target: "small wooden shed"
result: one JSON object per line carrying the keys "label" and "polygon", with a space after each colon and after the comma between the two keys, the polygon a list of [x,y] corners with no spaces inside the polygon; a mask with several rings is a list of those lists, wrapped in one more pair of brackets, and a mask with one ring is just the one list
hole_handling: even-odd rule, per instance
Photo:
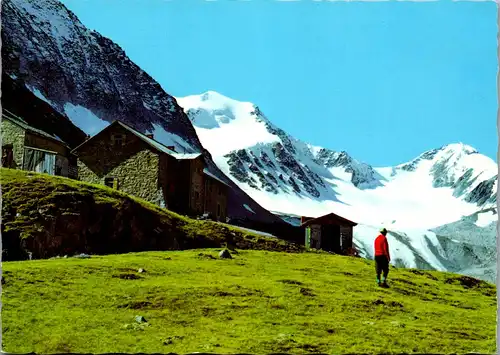
{"label": "small wooden shed", "polygon": [[327,251],[331,251],[338,254],[347,254],[353,245],[353,227],[357,225],[356,223],[333,213],[328,214],[317,218],[305,217],[301,217],[301,226],[305,228],[305,244],[306,248],[321,249]]}

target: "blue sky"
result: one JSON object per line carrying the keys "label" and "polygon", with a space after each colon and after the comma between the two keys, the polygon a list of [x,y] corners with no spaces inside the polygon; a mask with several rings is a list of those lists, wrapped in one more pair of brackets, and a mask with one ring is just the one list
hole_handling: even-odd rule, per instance
{"label": "blue sky", "polygon": [[405,2],[316,2],[309,0],[282,2],[263,0],[241,1],[157,0],[63,0],[64,4],[76,14],[84,24],[119,44],[130,58],[159,82],[166,91],[175,96],[185,96],[213,90],[235,99],[256,103],[273,123],[299,139],[335,150],[345,150],[358,159],[376,166],[395,165],[409,160],[426,150],[457,142],[467,143],[495,160],[497,152],[497,53],[497,10],[494,2],[456,2],[446,1],[421,3]]}

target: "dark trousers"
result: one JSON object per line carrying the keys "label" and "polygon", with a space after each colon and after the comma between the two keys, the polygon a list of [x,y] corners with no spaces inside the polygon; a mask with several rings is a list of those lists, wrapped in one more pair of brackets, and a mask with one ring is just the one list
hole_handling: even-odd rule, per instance
{"label": "dark trousers", "polygon": [[381,272],[383,274],[384,281],[387,277],[389,272],[389,261],[387,257],[382,255],[383,256],[375,256],[375,265],[376,269],[377,279],[380,279]]}

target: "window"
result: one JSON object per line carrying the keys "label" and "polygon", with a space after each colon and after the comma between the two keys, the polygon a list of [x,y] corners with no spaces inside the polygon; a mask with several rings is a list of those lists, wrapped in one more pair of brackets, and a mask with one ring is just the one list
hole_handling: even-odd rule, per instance
{"label": "window", "polygon": [[221,208],[220,204],[217,204],[217,217],[220,217],[221,215]]}
{"label": "window", "polygon": [[3,167],[9,168],[13,167],[14,163],[13,158],[13,148],[11,144],[10,145],[6,145],[2,147],[2,160],[1,162]]}
{"label": "window", "polygon": [[114,146],[123,146],[125,141],[125,135],[123,134],[113,134],[111,139]]}
{"label": "window", "polygon": [[105,186],[115,189],[118,189],[118,179],[113,177],[107,177],[104,182]]}

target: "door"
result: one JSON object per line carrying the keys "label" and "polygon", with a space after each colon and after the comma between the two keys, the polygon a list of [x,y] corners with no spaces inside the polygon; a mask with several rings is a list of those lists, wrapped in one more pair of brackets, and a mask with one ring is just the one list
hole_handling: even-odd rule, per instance
{"label": "door", "polygon": [[24,170],[32,171],[46,174],[55,175],[55,168],[56,154],[35,149],[25,148],[25,153],[23,165]]}
{"label": "door", "polygon": [[321,249],[327,251],[331,251],[337,253],[341,253],[340,232],[340,226],[334,225],[323,225],[322,228]]}
{"label": "door", "polygon": [[2,147],[2,167],[11,168],[15,167],[14,166],[13,147],[12,143],[7,145],[3,146]]}

